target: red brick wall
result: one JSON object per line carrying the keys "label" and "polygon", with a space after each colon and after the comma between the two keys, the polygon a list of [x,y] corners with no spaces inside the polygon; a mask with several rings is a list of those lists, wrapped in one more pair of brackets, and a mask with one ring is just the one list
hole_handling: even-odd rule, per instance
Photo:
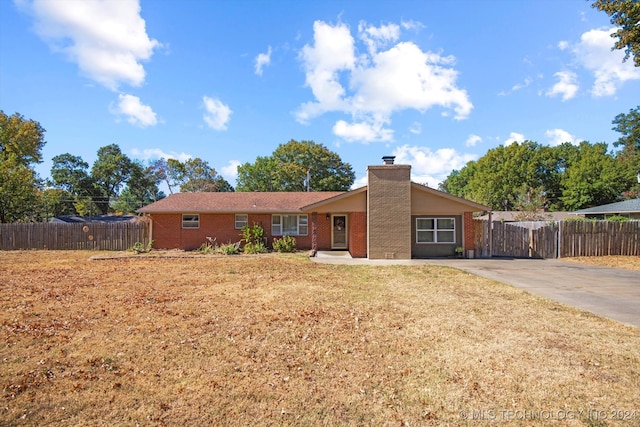
{"label": "red brick wall", "polygon": [[352,257],[357,258],[367,258],[367,220],[365,212],[352,212],[349,216],[349,251]]}
{"label": "red brick wall", "polygon": [[[215,237],[218,244],[241,241],[241,230],[235,228],[235,214],[200,214],[200,227],[196,229],[182,229],[182,214],[151,214],[153,222],[153,232],[154,248],[161,249],[177,249],[192,250],[197,249],[206,241],[206,237]],[[248,214],[248,225],[259,224],[263,229],[267,238],[268,247],[270,250],[274,238],[271,234],[271,214]],[[329,223],[324,216],[319,216],[318,220],[319,226],[318,238],[320,249],[330,249],[330,229],[327,224],[323,227],[323,222]],[[309,232],[307,236],[295,236],[298,249],[306,250],[311,248],[311,226],[309,222]],[[311,214],[308,219],[311,221]]]}
{"label": "red brick wall", "polygon": [[474,237],[475,229],[474,225],[472,212],[464,212],[463,217],[463,223],[464,235],[463,239],[464,243],[465,255],[467,250],[474,250]]}

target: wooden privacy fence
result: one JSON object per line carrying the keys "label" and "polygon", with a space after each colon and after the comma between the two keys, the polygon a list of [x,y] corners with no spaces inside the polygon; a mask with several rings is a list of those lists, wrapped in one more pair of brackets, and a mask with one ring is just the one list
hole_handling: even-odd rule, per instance
{"label": "wooden privacy fence", "polygon": [[28,223],[0,224],[0,250],[9,250],[42,249],[57,250],[127,250],[139,242],[146,246],[149,242],[149,228],[146,222],[122,222],[120,223],[89,223],[71,224],[49,223]]}
{"label": "wooden privacy fence", "polygon": [[475,249],[476,256],[481,257],[498,256],[528,258],[546,258],[617,255],[634,256],[640,255],[640,221],[619,222],[605,221],[566,221],[555,223],[543,222],[507,223],[495,221],[491,229],[489,221],[475,221],[476,232]]}

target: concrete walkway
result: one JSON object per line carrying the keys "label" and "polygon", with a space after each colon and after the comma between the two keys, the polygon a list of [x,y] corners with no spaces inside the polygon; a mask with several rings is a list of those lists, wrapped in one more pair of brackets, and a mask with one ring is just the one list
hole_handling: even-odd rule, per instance
{"label": "concrete walkway", "polygon": [[320,263],[350,265],[439,265],[453,267],[473,274],[517,287],[538,295],[630,325],[640,327],[640,273],[626,270],[591,266],[577,263],[556,260],[514,259],[506,258],[476,259],[380,260],[353,259],[344,253],[322,252],[311,260]]}

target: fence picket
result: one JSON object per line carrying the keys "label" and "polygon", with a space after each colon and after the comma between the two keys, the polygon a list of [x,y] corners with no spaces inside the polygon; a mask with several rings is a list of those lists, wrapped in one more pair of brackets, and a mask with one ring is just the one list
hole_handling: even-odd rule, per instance
{"label": "fence picket", "polygon": [[15,250],[38,249],[61,250],[79,250],[83,249],[104,250],[126,250],[132,247],[135,243],[139,242],[145,245],[149,244],[149,228],[146,222],[128,222],[126,223],[91,223],[71,224],[49,223],[30,223],[0,224],[0,250]]}
{"label": "fence picket", "polygon": [[[558,223],[540,222],[512,223],[494,222],[490,224],[486,221],[476,220],[475,252],[483,257],[489,256],[490,252],[494,256],[527,257],[544,258],[621,255],[626,256],[640,256],[640,221],[617,222],[607,221],[563,221],[561,227]],[[493,247],[492,253],[490,249],[491,243]]]}

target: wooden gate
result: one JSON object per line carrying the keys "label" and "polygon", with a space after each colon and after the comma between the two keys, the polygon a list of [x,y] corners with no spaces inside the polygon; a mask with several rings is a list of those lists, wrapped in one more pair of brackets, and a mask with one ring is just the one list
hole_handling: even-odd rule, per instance
{"label": "wooden gate", "polygon": [[493,222],[490,230],[488,221],[477,221],[476,226],[476,236],[481,236],[476,241],[476,252],[479,257],[493,256],[502,257],[531,258],[557,258],[558,224],[544,222],[516,223]]}

